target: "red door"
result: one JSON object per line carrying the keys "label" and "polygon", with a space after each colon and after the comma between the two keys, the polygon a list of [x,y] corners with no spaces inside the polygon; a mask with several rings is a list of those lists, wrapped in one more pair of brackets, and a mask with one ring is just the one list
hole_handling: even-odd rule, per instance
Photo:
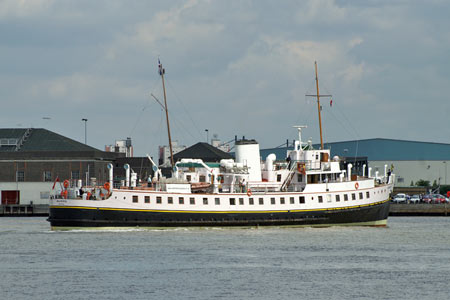
{"label": "red door", "polygon": [[3,190],[1,193],[1,203],[2,205],[19,204],[20,202],[20,191],[16,190]]}

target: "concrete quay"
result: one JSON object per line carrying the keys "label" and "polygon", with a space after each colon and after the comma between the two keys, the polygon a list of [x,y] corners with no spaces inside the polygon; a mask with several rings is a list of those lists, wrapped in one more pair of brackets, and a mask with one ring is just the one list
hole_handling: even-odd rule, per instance
{"label": "concrete quay", "polygon": [[390,203],[390,210],[389,215],[392,216],[450,216],[450,204],[428,204],[424,203],[414,204],[398,204]]}

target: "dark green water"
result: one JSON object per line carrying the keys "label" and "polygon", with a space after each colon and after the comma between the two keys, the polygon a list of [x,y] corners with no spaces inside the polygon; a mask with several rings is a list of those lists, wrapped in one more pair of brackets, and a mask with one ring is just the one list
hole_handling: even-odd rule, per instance
{"label": "dark green water", "polygon": [[51,232],[45,218],[0,218],[0,285],[1,299],[261,299],[450,299],[450,218],[440,217],[421,218],[411,217],[394,217],[389,219],[387,228],[344,227],[314,228],[203,229],[140,230],[118,231],[91,231]]}

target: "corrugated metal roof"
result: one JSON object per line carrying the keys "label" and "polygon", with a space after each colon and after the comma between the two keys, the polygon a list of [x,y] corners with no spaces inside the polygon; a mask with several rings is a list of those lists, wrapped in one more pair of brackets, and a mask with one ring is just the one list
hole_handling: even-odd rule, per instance
{"label": "corrugated metal roof", "polygon": [[[337,155],[345,157],[362,156],[367,156],[369,161],[401,161],[442,160],[450,160],[450,144],[402,140],[378,138],[373,139],[355,140],[349,141],[326,143],[325,148],[331,149],[331,156]],[[291,147],[284,147],[280,148],[262,149],[260,154],[264,160],[271,152],[277,154],[277,159],[282,160],[286,158],[286,151],[294,149]],[[320,145],[314,145],[314,149],[318,149]]]}

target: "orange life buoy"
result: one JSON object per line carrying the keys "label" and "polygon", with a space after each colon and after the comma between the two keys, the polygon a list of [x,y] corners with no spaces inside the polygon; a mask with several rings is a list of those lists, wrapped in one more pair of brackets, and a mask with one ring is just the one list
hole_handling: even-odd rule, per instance
{"label": "orange life buoy", "polygon": [[89,200],[90,200],[91,194],[90,192],[87,192],[87,196],[86,199]]}
{"label": "orange life buoy", "polygon": [[68,193],[66,189],[65,191],[61,191],[61,194],[62,198],[67,199],[67,198]]}
{"label": "orange life buoy", "polygon": [[249,189],[247,190],[247,194],[249,197],[253,194],[252,193],[251,189]]}
{"label": "orange life buoy", "polygon": [[65,189],[66,187],[66,190],[69,186],[69,180],[64,180],[63,185]]}
{"label": "orange life buoy", "polygon": [[108,192],[110,189],[110,183],[108,182],[107,181],[104,185],[104,190],[105,188]]}
{"label": "orange life buoy", "polygon": [[355,184],[355,189],[358,189],[359,187],[359,183],[357,181]]}

